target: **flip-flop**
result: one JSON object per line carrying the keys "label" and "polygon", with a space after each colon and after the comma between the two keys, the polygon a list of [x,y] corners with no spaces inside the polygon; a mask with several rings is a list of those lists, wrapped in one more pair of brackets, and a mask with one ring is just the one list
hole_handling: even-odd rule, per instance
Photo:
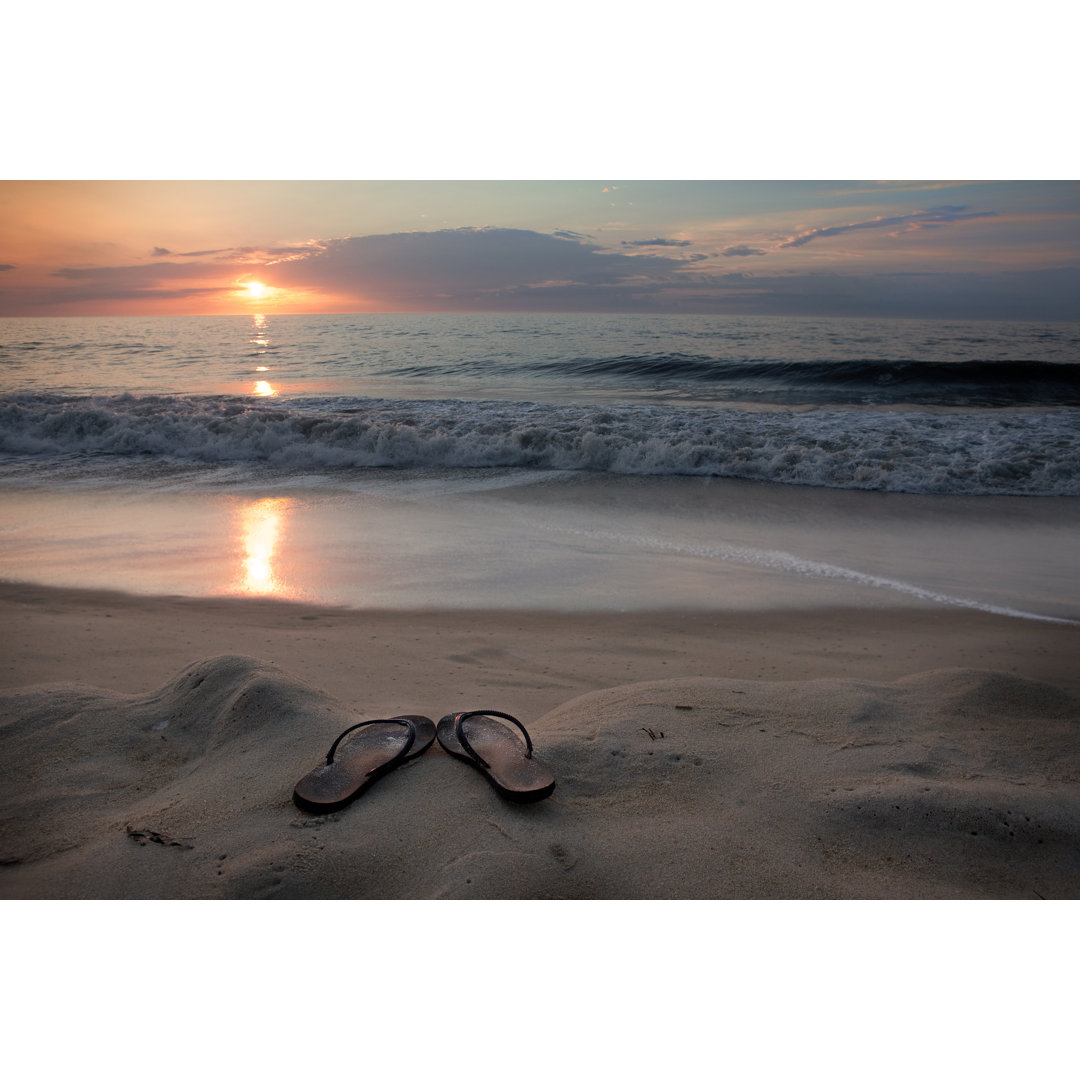
{"label": "flip-flop", "polygon": [[[299,808],[315,813],[328,813],[342,808],[356,798],[381,776],[406,760],[420,756],[435,739],[435,725],[427,716],[407,715],[387,719],[364,721],[345,729],[332,744],[325,761],[299,780],[294,788],[293,801]],[[359,732],[347,741],[343,742],[352,732]]]}
{"label": "flip-flop", "polygon": [[[511,715],[499,712],[484,710],[450,714],[440,720],[437,730],[438,741],[446,751],[479,769],[497,791],[508,799],[521,802],[537,801],[550,795],[555,788],[555,777],[545,766],[534,758],[531,738],[523,724]],[[517,727],[524,736],[525,747],[515,733],[495,719],[508,721]]]}

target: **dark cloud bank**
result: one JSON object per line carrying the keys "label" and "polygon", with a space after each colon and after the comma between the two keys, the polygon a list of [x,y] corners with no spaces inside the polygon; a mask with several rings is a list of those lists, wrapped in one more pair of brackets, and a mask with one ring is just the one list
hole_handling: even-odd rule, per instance
{"label": "dark cloud bank", "polygon": [[[683,253],[684,241],[646,240],[608,251],[587,237],[566,231],[554,235],[519,229],[467,228],[344,238],[307,246],[264,250],[254,259],[250,249],[233,249],[225,260],[218,250],[165,257],[158,248],[152,261],[132,266],[59,269],[53,276],[65,283],[36,297],[41,312],[61,303],[132,301],[132,313],[138,313],[140,300],[205,296],[234,291],[236,278],[248,274],[285,289],[302,289],[342,299],[340,310],[692,312],[726,314],[766,314],[1080,320],[1080,270],[1068,268],[988,274],[727,273],[702,255]],[[964,208],[941,208],[903,217],[903,223],[925,225],[967,213]],[[763,256],[762,250],[739,244],[718,253],[727,257]],[[880,220],[836,229],[891,226],[902,219]],[[5,295],[4,314],[21,314],[11,293]],[[804,235],[803,244],[828,233],[820,228]],[[770,263],[753,259],[755,272]]]}
{"label": "dark cloud bank", "polygon": [[[553,311],[732,312],[805,315],[982,317],[1080,320],[1080,271],[1068,269],[996,274],[713,274],[701,265],[702,255],[677,255],[642,249],[682,247],[684,242],[642,241],[633,253],[605,250],[591,240],[511,229],[458,229],[349,238],[329,242],[321,252],[274,267],[273,284],[351,293],[404,309]],[[925,221],[965,213],[961,207],[905,217]],[[765,252],[742,245],[720,254],[761,255]]]}

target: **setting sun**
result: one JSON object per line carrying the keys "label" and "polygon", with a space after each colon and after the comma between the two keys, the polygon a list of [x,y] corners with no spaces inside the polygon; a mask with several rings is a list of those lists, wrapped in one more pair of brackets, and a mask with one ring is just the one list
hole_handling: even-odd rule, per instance
{"label": "setting sun", "polygon": [[252,281],[245,284],[248,295],[250,299],[263,299],[270,295],[273,290],[269,287],[258,281]]}

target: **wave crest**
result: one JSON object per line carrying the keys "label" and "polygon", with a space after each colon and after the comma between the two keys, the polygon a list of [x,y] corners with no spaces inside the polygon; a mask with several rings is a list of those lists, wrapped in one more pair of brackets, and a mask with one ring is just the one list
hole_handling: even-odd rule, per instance
{"label": "wave crest", "polygon": [[599,378],[653,384],[708,387],[731,399],[747,398],[782,403],[849,403],[961,405],[997,407],[1024,405],[1080,406],[1080,365],[1030,360],[1002,360],[908,361],[864,359],[854,360],[725,360],[705,355],[678,353],[654,353],[535,364],[533,372],[583,378]]}
{"label": "wave crest", "polygon": [[0,396],[0,450],[12,459],[74,463],[116,457],[128,462],[143,458],[190,464],[241,464],[288,473],[347,468],[513,468],[591,471],[641,475],[700,475],[830,487],[941,494],[1080,495],[1080,416],[1066,412],[981,415],[851,410],[770,411],[637,405],[599,408],[525,403],[335,399],[258,405],[245,399],[114,396],[91,398],[50,395]]}

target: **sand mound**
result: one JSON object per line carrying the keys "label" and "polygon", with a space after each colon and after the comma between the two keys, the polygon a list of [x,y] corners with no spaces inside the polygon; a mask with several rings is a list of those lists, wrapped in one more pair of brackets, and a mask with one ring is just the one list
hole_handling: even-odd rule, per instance
{"label": "sand mound", "polygon": [[631,684],[580,696],[538,719],[526,717],[540,756],[559,777],[553,798],[531,806],[507,804],[473,771],[438,747],[383,778],[352,807],[316,818],[292,807],[291,786],[320,759],[339,730],[365,717],[271,665],[249,657],[221,656],[193,664],[156,693],[129,695],[72,685],[41,686],[0,694],[0,760],[6,780],[0,800],[0,897],[346,898],[919,897],[1075,897],[1080,895],[1080,703],[1046,684],[996,673],[945,669],[885,684],[840,680],[785,682],[691,679]]}

